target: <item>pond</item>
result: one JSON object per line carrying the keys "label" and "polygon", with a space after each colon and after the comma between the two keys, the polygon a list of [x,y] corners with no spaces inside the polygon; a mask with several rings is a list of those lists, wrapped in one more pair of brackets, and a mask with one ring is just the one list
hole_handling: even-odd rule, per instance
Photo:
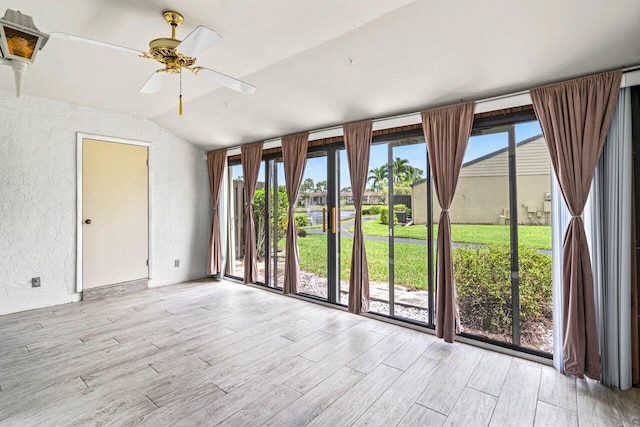
{"label": "pond", "polygon": [[[322,224],[322,210],[310,210],[306,213],[310,221],[311,221],[311,225],[317,225]],[[355,217],[355,211],[351,210],[341,210],[340,213],[341,220],[349,219]],[[329,215],[329,211],[327,211],[326,215]]]}

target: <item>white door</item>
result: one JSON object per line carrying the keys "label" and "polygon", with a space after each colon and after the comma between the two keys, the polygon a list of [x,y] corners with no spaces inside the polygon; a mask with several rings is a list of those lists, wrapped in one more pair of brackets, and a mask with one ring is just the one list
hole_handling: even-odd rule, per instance
{"label": "white door", "polygon": [[142,146],[101,141],[84,138],[82,143],[82,281],[84,289],[148,278],[148,147]]}

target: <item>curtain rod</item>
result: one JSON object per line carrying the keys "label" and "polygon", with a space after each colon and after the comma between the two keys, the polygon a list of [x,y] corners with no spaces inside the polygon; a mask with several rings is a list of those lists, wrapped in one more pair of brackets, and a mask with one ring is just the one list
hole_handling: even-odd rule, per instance
{"label": "curtain rod", "polygon": [[[514,98],[521,96],[529,96],[530,90],[527,89],[515,92],[504,94],[482,99],[475,101],[476,105]],[[393,116],[388,116],[371,119],[374,125],[376,123],[395,120],[399,120],[411,118],[421,113],[417,112],[406,113]],[[327,132],[334,132],[341,131],[344,125],[337,125],[316,129],[309,131],[309,137],[315,134]],[[629,73],[640,70],[640,64],[624,68],[623,69],[623,75]],[[280,141],[282,137],[271,138],[263,141],[265,145],[275,143]],[[231,147],[227,147],[227,151],[235,150],[239,150],[242,144]]]}

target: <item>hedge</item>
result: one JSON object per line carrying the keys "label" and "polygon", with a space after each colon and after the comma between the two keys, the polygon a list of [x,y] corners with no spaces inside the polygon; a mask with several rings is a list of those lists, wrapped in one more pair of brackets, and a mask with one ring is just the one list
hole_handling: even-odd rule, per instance
{"label": "hedge", "polygon": [[374,205],[370,206],[366,206],[362,208],[362,215],[375,215],[380,214],[382,206],[377,205]]}
{"label": "hedge", "polygon": [[[453,252],[454,274],[461,324],[470,328],[496,334],[510,335],[512,326],[511,274],[509,247],[501,245],[489,245],[479,248],[456,248]],[[521,329],[523,337],[536,335],[540,324],[551,324],[552,313],[551,257],[535,250],[520,246],[519,252],[520,281],[519,281]]]}

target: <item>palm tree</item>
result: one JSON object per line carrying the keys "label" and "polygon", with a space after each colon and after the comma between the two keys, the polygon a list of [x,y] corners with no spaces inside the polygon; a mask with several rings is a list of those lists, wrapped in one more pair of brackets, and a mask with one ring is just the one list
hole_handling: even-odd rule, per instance
{"label": "palm tree", "polygon": [[383,185],[387,178],[388,172],[387,165],[383,165],[376,168],[370,169],[369,174],[368,181],[373,181],[371,187],[373,191],[382,191]]}
{"label": "palm tree", "polygon": [[423,177],[424,171],[420,169],[415,167],[409,166],[409,168],[405,176],[405,180],[410,184],[412,184],[419,180],[423,179]]}
{"label": "palm tree", "polygon": [[409,165],[409,161],[406,159],[402,159],[397,156],[393,162],[393,178],[395,183],[401,182],[406,180],[407,175],[410,171],[411,166]]}

